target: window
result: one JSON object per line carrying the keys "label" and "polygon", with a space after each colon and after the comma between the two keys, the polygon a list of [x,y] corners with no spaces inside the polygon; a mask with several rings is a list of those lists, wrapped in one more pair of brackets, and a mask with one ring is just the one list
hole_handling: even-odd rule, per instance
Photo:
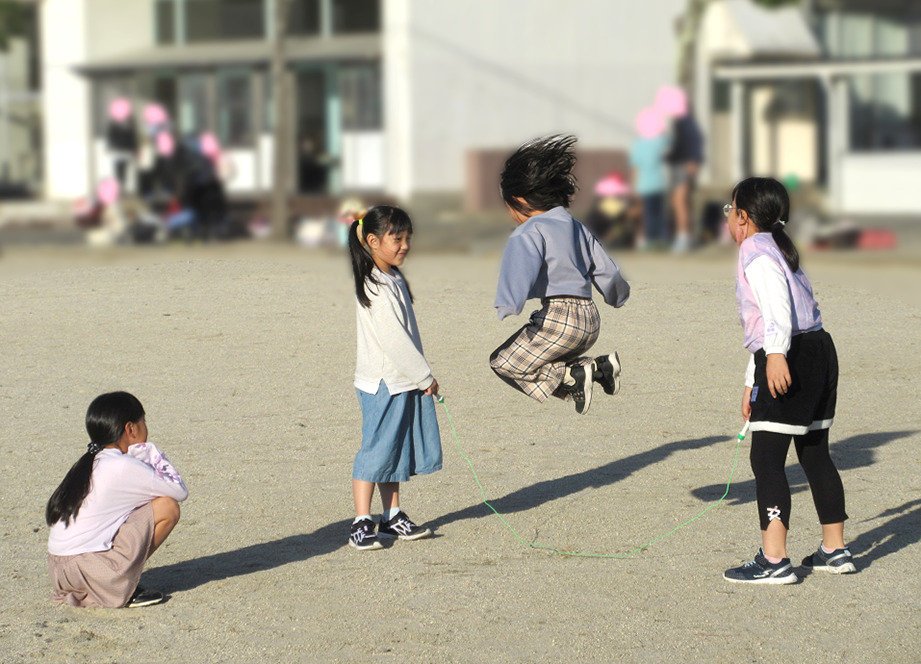
{"label": "window", "polygon": [[260,39],[265,37],[265,13],[262,0],[184,0],[185,38],[188,43],[229,39]]}
{"label": "window", "polygon": [[180,135],[185,136],[191,134],[197,135],[209,129],[209,124],[207,116],[208,100],[207,78],[205,74],[199,73],[184,74],[179,80],[177,111],[175,123]]}
{"label": "window", "polygon": [[220,143],[229,146],[249,146],[253,140],[253,112],[251,75],[248,70],[221,71],[218,76],[218,99],[217,103],[218,115],[218,132]]}
{"label": "window", "polygon": [[173,0],[159,0],[155,5],[155,40],[158,45],[172,44],[176,42],[175,26],[176,16],[176,8]]}
{"label": "window", "polygon": [[298,36],[311,36],[320,34],[320,0],[291,0],[288,28],[288,34]]}
{"label": "window", "polygon": [[885,74],[856,76],[852,79],[850,89],[850,109],[851,147],[855,150],[900,150],[921,148],[921,74]]}
{"label": "window", "polygon": [[377,65],[348,65],[341,68],[339,74],[339,81],[342,110],[343,130],[352,130],[380,129],[382,125],[382,104],[380,84],[380,71]]}
{"label": "window", "polygon": [[332,4],[332,30],[334,34],[365,32],[375,32],[380,31],[380,9],[379,0],[329,0]]}
{"label": "window", "polygon": [[921,55],[921,8],[907,7],[903,12],[881,11],[823,11],[819,13],[817,22],[819,37],[826,54],[832,58],[865,58],[917,56]]}

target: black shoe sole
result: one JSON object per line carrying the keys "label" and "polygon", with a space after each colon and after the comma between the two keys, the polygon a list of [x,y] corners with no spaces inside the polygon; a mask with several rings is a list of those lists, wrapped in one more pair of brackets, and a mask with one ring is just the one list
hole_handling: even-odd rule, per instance
{"label": "black shoe sole", "polygon": [[406,541],[412,541],[422,539],[429,537],[434,533],[429,529],[427,528],[412,534],[408,535],[392,534],[378,531],[378,537],[381,538],[398,539]]}
{"label": "black shoe sole", "polygon": [[609,395],[614,395],[618,393],[620,388],[620,383],[619,376],[621,369],[618,353],[614,352],[614,361],[616,365],[610,361],[610,356],[601,356],[595,359],[593,363],[593,379],[601,385],[605,393]]}
{"label": "black shoe sole", "polygon": [[[572,376],[577,382],[570,393],[574,401],[576,412],[581,415],[585,415],[588,411],[591,404],[592,396],[592,392],[593,372],[590,366],[581,366],[581,375],[577,372],[572,372]],[[582,384],[579,384],[580,379]]]}

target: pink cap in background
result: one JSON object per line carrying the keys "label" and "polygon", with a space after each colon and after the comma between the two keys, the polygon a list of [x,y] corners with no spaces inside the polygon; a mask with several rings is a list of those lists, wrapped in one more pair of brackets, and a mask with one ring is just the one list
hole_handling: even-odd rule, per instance
{"label": "pink cap in background", "polygon": [[595,185],[594,194],[599,197],[622,197],[630,194],[630,187],[624,178],[620,173],[612,172],[607,175]]}

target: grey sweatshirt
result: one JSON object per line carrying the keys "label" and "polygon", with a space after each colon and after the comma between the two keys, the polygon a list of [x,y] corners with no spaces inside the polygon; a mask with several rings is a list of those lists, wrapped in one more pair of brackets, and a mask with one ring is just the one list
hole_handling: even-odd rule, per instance
{"label": "grey sweatshirt", "polygon": [[495,303],[499,319],[521,312],[527,299],[560,296],[591,298],[592,285],[602,294],[605,302],[614,307],[621,307],[629,297],[630,289],[618,266],[607,254],[602,246],[587,228],[573,218],[565,208],[557,207],[534,217],[517,227],[508,240],[503,257]]}

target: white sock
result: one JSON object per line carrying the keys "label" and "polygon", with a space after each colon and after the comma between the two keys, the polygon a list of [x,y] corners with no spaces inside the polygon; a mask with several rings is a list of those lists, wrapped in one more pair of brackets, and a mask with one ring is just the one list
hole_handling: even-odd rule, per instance
{"label": "white sock", "polygon": [[372,520],[371,516],[372,515],[368,514],[366,515],[362,515],[358,516],[354,519],[353,524],[357,523],[362,520],[365,519]]}
{"label": "white sock", "polygon": [[821,544],[821,549],[822,549],[824,553],[828,554],[833,553],[834,550],[829,550],[829,549],[825,547],[824,543]]}
{"label": "white sock", "polygon": [[395,517],[402,509],[398,506],[385,511],[383,514],[383,520],[388,521]]}

